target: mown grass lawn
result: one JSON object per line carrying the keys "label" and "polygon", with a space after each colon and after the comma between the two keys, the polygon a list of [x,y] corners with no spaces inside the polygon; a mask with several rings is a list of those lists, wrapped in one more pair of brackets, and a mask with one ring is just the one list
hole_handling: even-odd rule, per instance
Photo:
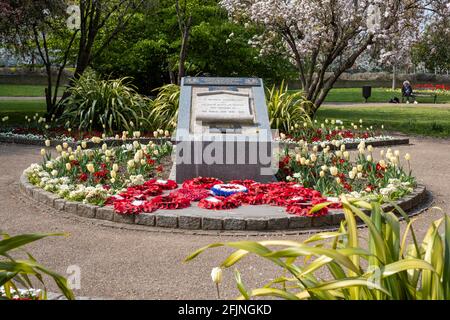
{"label": "mown grass lawn", "polygon": [[[46,85],[29,85],[7,84],[0,84],[0,97],[37,97],[41,96],[44,97]],[[63,88],[59,88],[59,94],[61,95],[63,92]]]}
{"label": "mown grass lawn", "polygon": [[[335,88],[330,91],[325,101],[330,103],[335,102],[350,102],[359,103],[365,101],[362,95],[362,88]],[[401,93],[399,89],[394,92],[387,88],[372,88],[372,94],[368,101],[369,102],[381,102],[386,103],[395,96],[401,100]],[[450,102],[450,95],[439,93],[438,92],[437,103],[443,103]],[[417,97],[418,103],[433,103],[433,97]]]}
{"label": "mown grass lawn", "polygon": [[316,116],[319,121],[326,119],[339,119],[348,123],[354,122],[355,123],[362,119],[367,126],[372,125],[380,126],[384,124],[385,130],[392,131],[396,131],[411,134],[440,137],[450,137],[450,105],[447,107],[420,107],[420,105],[408,105],[410,106],[369,107],[328,107],[324,106],[320,108]]}
{"label": "mown grass lawn", "polygon": [[[322,106],[315,117],[320,121],[326,118],[331,119],[339,119],[347,122],[348,126],[352,122],[357,122],[362,118],[367,126],[372,125],[380,126],[384,124],[386,130],[391,131],[396,131],[405,133],[439,137],[450,137],[450,107],[422,107],[418,105],[398,106],[394,105],[386,107],[369,106],[359,107],[330,107]],[[42,116],[45,112],[45,100],[31,101],[5,101],[0,100],[0,119],[5,116],[9,117],[8,125],[21,125],[25,124],[25,115],[31,117],[36,113]]]}
{"label": "mown grass lawn", "polygon": [[[21,101],[11,100],[0,100],[0,119],[8,115],[9,119],[7,122],[8,125],[21,125],[25,124],[25,116],[31,117],[37,113],[40,115],[44,114],[46,110],[46,105],[44,100],[40,101],[40,100]],[[1,121],[0,125],[2,125]]]}

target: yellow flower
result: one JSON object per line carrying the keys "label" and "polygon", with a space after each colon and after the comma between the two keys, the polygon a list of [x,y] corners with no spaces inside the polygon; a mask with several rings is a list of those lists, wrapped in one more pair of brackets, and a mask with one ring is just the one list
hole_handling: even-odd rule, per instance
{"label": "yellow flower", "polygon": [[81,143],[81,147],[84,149],[86,149],[87,145],[86,141],[82,141]]}
{"label": "yellow flower", "polygon": [[43,157],[46,153],[46,150],[45,149],[41,149],[40,153]]}
{"label": "yellow flower", "polygon": [[405,160],[410,161],[411,159],[411,157],[409,153],[406,153],[405,156]]}
{"label": "yellow flower", "polygon": [[216,284],[220,284],[222,281],[223,277],[223,273],[221,268],[217,267],[216,267],[212,269],[211,274],[212,281]]}
{"label": "yellow flower", "polygon": [[94,137],[91,138],[91,141],[96,144],[98,144],[103,140],[99,137],[94,136]]}
{"label": "yellow flower", "polygon": [[145,165],[146,163],[147,162],[143,159],[141,159],[140,162],[141,165]]}
{"label": "yellow flower", "polygon": [[130,160],[127,162],[127,166],[130,168],[134,168],[134,160]]}
{"label": "yellow flower", "polygon": [[362,171],[363,167],[361,164],[358,164],[357,167],[357,171],[360,172]]}
{"label": "yellow flower", "polygon": [[112,165],[114,166],[112,167],[113,171],[116,171],[116,173],[119,169],[118,163],[117,165],[116,163]]}
{"label": "yellow flower", "polygon": [[334,176],[336,176],[338,174],[338,170],[337,167],[333,166],[331,167],[330,168],[330,173]]}
{"label": "yellow flower", "polygon": [[319,177],[324,177],[325,176],[325,172],[324,171],[320,171],[319,175],[321,176]]}
{"label": "yellow flower", "polygon": [[70,171],[71,169],[72,168],[70,163],[66,163],[65,167],[66,165],[66,170]]}
{"label": "yellow flower", "polygon": [[354,179],[356,174],[355,173],[354,171],[350,171],[349,173],[349,177],[352,181]]}
{"label": "yellow flower", "polygon": [[95,171],[94,165],[92,163],[88,163],[86,166],[86,168],[90,173],[94,173]]}
{"label": "yellow flower", "polygon": [[58,153],[61,153],[62,152],[62,148],[61,145],[57,145],[56,148],[55,148]]}
{"label": "yellow flower", "polygon": [[117,175],[117,172],[115,171],[111,171],[110,174],[113,179],[115,179]]}

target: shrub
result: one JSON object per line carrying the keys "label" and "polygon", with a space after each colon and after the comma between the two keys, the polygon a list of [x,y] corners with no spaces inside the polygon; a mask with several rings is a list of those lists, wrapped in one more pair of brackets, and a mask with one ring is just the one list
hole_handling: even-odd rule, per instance
{"label": "shrub", "polygon": [[274,86],[270,89],[266,88],[266,98],[271,128],[280,130],[281,132],[288,133],[292,130],[295,125],[303,124],[305,122],[311,125],[311,120],[308,115],[308,111],[312,104],[311,102],[305,100],[300,92],[292,93],[288,91],[288,87],[283,81],[279,87]]}
{"label": "shrub", "polygon": [[172,131],[176,126],[177,122],[178,112],[180,93],[180,86],[173,84],[169,84],[156,89],[158,92],[156,99],[152,101],[152,107],[150,113],[150,120],[149,120],[152,130],[162,129]]}
{"label": "shrub", "polygon": [[[22,248],[25,245],[49,236],[56,236],[62,234],[26,234],[13,236],[0,232],[0,299],[46,299],[46,293],[45,284],[43,280],[43,275],[51,277],[57,285],[66,298],[70,299],[74,299],[73,292],[69,289],[65,278],[39,264],[33,256]],[[34,289],[33,285],[31,281],[31,277],[36,278],[44,287],[44,295],[39,297],[30,296],[30,289]],[[12,257],[13,253],[18,251],[24,252],[28,258],[20,260]],[[21,292],[21,288],[25,293]]]}
{"label": "shrub", "polygon": [[111,80],[102,80],[97,78],[92,72],[87,72],[74,82],[74,83],[68,90],[70,96],[60,103],[59,108],[62,108],[63,112],[60,120],[71,127],[77,127],[81,130],[86,130],[90,131],[94,129],[111,132],[125,130],[130,131],[139,126],[147,124],[148,111],[149,107],[149,100],[136,92],[135,87],[130,84],[130,78],[123,78]]}
{"label": "shrub", "polygon": [[[200,249],[191,255],[186,260],[192,260],[208,248],[226,246],[237,250],[221,263],[221,268],[228,268],[233,266],[250,253],[254,254],[275,264],[283,271],[283,275],[275,278],[264,287],[248,291],[243,284],[239,271],[234,271],[241,299],[262,296],[273,296],[285,299],[327,299],[358,300],[409,299],[413,300],[450,299],[450,219],[447,215],[431,224],[422,242],[419,242],[413,228],[413,221],[396,205],[396,210],[403,216],[407,223],[405,231],[401,235],[399,219],[392,211],[383,212],[378,202],[367,203],[363,201],[351,200],[342,197],[345,219],[337,231],[317,233],[303,242],[278,240],[257,242],[246,241],[212,244]],[[360,245],[361,234],[356,224],[356,217],[362,220],[368,228],[367,249]],[[320,272],[327,268],[329,280],[322,280]],[[371,209],[371,216],[366,215],[360,208]],[[442,234],[438,231],[441,226],[444,230]]]}

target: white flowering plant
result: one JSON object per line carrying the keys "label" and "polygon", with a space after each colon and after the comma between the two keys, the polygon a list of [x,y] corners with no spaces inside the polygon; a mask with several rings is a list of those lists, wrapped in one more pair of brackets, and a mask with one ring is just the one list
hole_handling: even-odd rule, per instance
{"label": "white flowering plant", "polygon": [[366,125],[362,119],[357,122],[345,123],[341,120],[337,119],[325,119],[322,123],[317,120],[311,121],[298,122],[291,124],[289,128],[280,134],[278,140],[287,143],[293,143],[306,142],[316,144],[329,144],[339,140],[346,143],[379,141],[390,140],[394,138],[384,134],[384,125],[376,128],[372,125]]}
{"label": "white flowering plant", "polygon": [[[353,155],[345,149],[345,145],[337,141],[335,145],[337,151],[332,151],[329,145],[320,151],[317,145],[310,148],[306,142],[293,150],[286,149],[280,156],[278,180],[295,181],[307,187],[313,188],[328,196],[338,196],[342,194],[349,194],[353,197],[360,198],[364,197],[379,198],[387,201],[398,199],[411,192],[416,183],[411,171],[409,154],[405,154],[402,161],[399,150],[393,151],[389,149],[380,151],[380,160],[376,162],[373,147],[363,142],[359,143],[357,155]],[[408,169],[403,169],[402,162],[406,162]]]}
{"label": "white flowering plant", "polygon": [[[159,144],[152,143],[144,144],[134,140],[133,144],[124,144],[118,147],[108,147],[104,142],[100,148],[86,149],[87,145],[84,141],[73,150],[66,142],[55,147],[57,157],[52,157],[50,147],[41,150],[43,160],[41,164],[33,164],[23,172],[31,183],[70,201],[80,201],[100,205],[104,204],[107,198],[126,187],[143,184],[148,179],[162,176],[164,169],[163,160],[172,154],[172,144],[168,141],[163,141]],[[91,141],[99,145],[102,143],[102,138],[94,137]]]}

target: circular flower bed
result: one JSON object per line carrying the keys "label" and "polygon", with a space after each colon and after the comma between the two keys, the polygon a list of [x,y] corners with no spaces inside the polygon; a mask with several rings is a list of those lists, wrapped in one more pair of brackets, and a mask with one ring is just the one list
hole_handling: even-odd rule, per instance
{"label": "circular flower bed", "polygon": [[[215,177],[199,177],[182,182],[181,189],[175,181],[163,179],[161,166],[163,161],[172,153],[172,146],[169,141],[158,145],[153,143],[143,144],[136,142],[112,148],[103,143],[99,149],[87,149],[83,143],[74,150],[65,143],[56,147],[57,157],[52,157],[49,149],[42,149],[43,164],[33,164],[24,172],[30,183],[70,201],[76,201],[103,206],[112,205],[116,213],[126,215],[136,215],[144,212],[149,213],[159,210],[169,210],[182,209],[195,205],[203,209],[218,210],[234,209],[244,205],[266,205],[284,207],[288,214],[313,217],[326,215],[329,208],[339,208],[338,195],[346,194],[353,198],[369,197],[382,201],[399,199],[411,192],[416,183],[411,174],[409,153],[403,156],[407,168],[403,169],[400,152],[389,150],[380,152],[380,159],[376,162],[373,147],[360,143],[356,156],[351,156],[344,145],[340,145],[338,150],[332,152],[328,146],[319,151],[316,145],[310,150],[306,143],[294,150],[287,151],[281,155],[278,176],[279,182],[265,183],[249,180],[233,180],[226,183]],[[93,143],[102,144],[102,138],[92,138]]]}

